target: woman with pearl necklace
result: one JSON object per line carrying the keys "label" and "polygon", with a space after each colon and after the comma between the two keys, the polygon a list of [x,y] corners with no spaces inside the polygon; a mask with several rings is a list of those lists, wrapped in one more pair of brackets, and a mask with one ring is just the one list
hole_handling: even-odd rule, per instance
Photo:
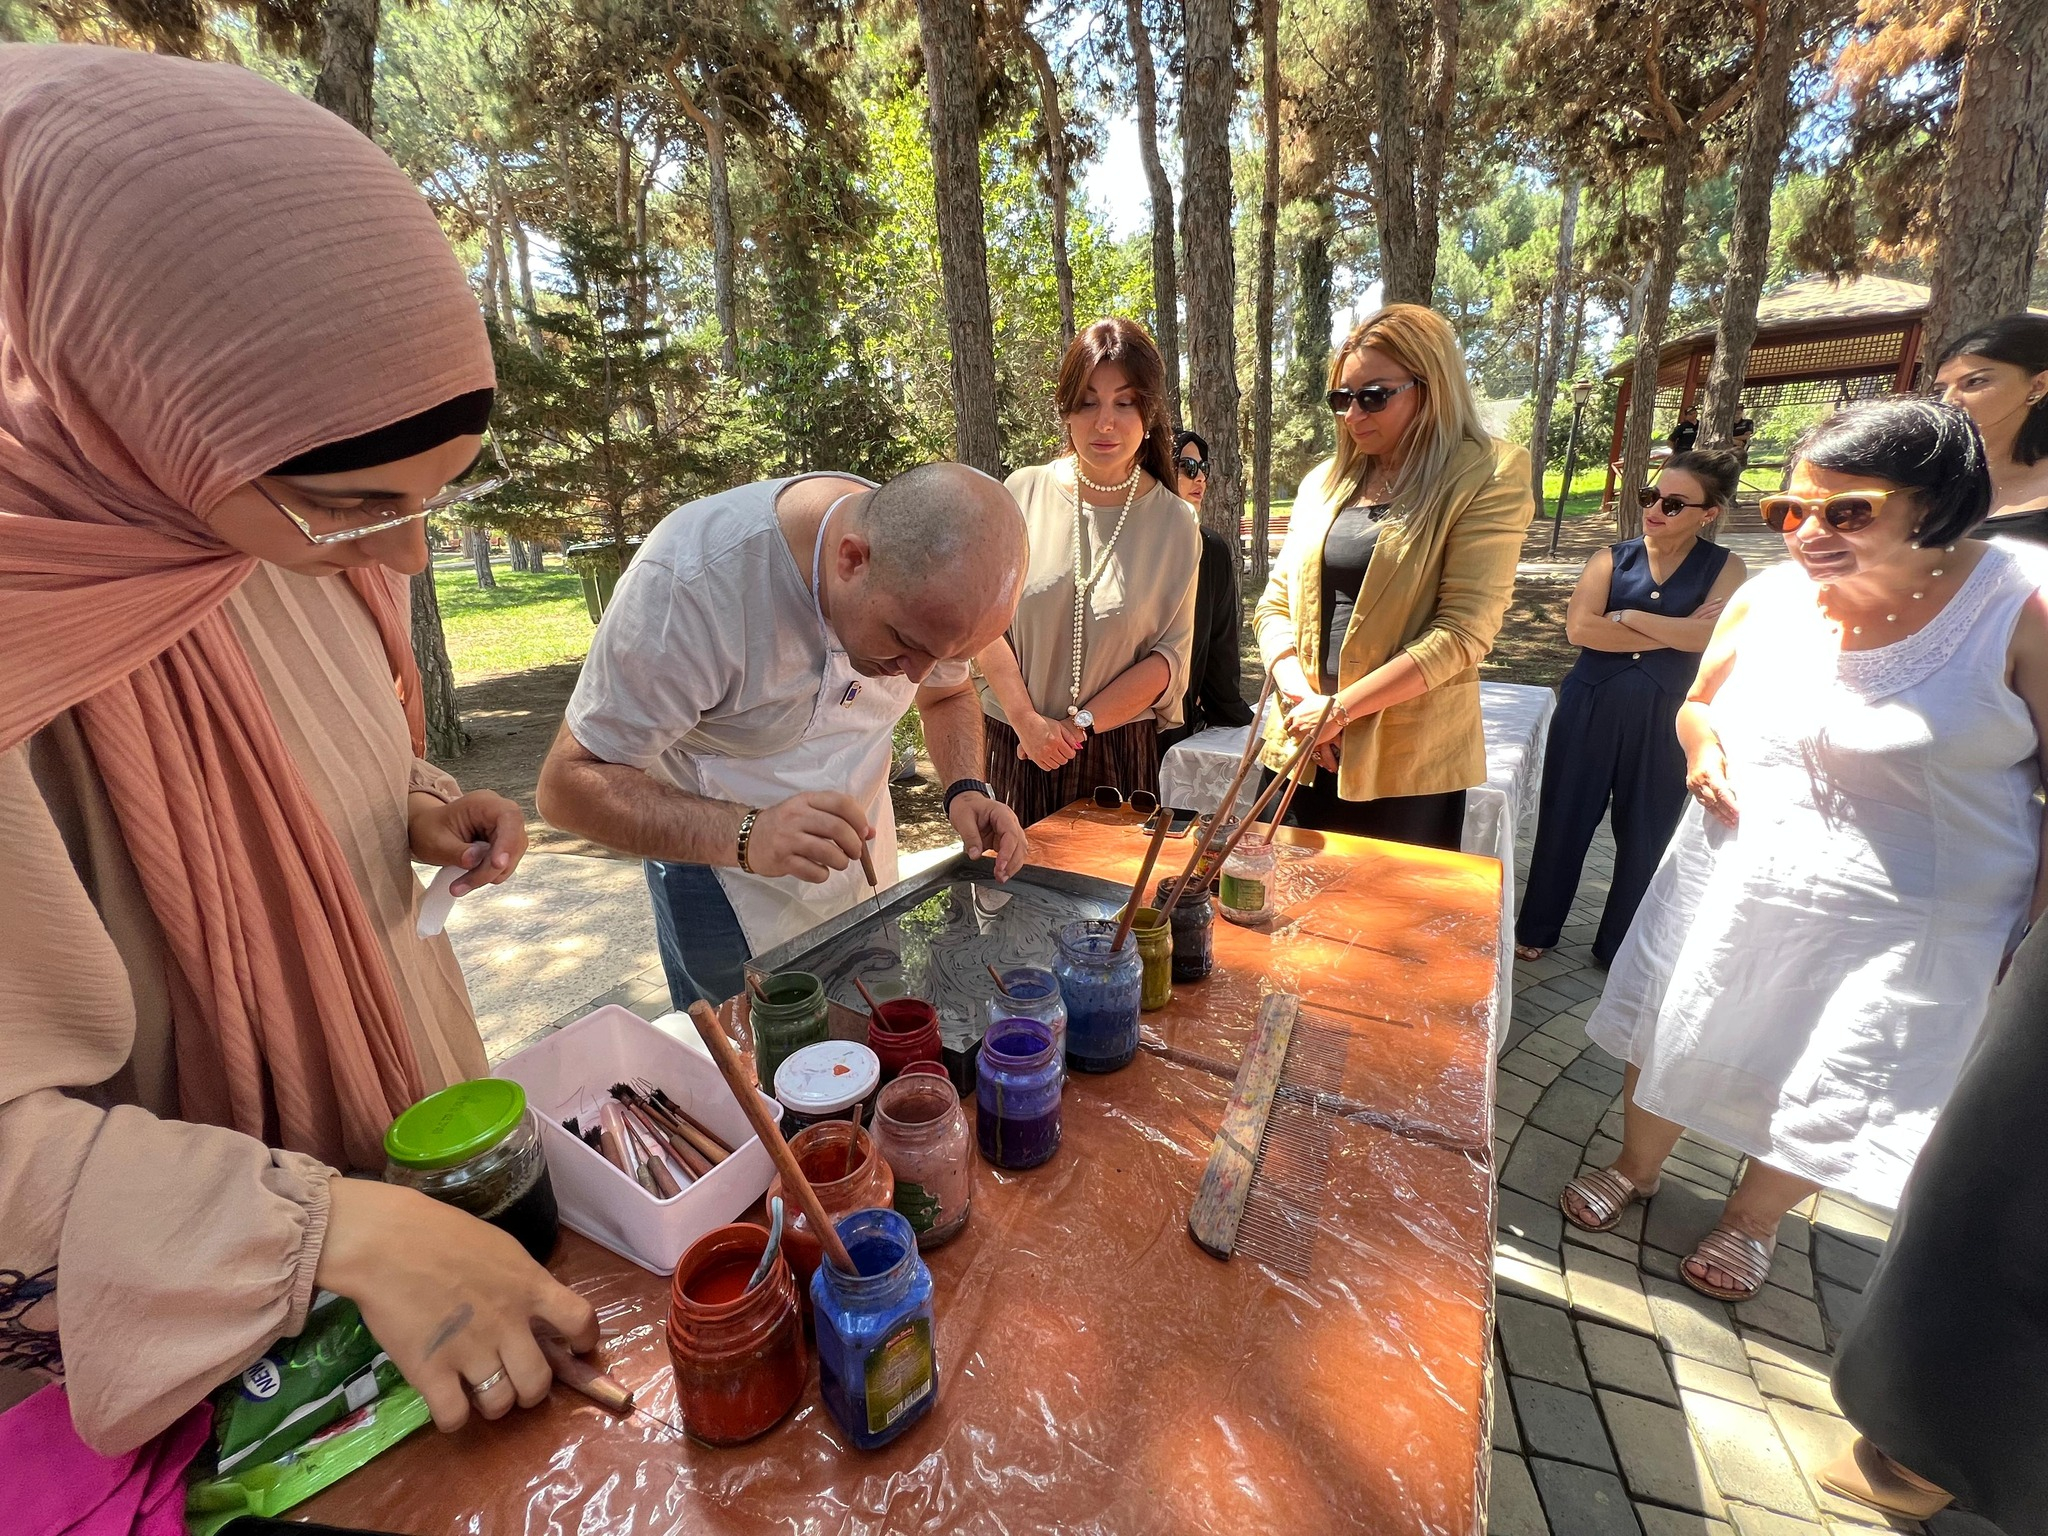
{"label": "woman with pearl necklace", "polygon": [[1009,635],[977,657],[994,791],[1027,825],[1104,786],[1131,794],[1158,794],[1159,730],[1178,723],[1187,681],[1201,543],[1195,516],[1173,491],[1173,434],[1166,410],[1163,362],[1149,334],[1133,320],[1113,318],[1096,321],[1077,336],[1062,358],[1055,395],[1067,452],[1050,463],[1021,469],[1006,482],[1025,516],[1032,552],[1023,597]]}

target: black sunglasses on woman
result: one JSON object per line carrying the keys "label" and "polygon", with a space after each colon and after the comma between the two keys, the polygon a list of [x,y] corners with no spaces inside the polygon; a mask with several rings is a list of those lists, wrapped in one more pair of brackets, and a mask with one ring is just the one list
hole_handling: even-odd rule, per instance
{"label": "black sunglasses on woman", "polygon": [[1416,386],[1417,381],[1410,380],[1397,385],[1370,385],[1357,389],[1331,389],[1326,396],[1326,404],[1334,415],[1346,415],[1354,404],[1365,413],[1374,414],[1384,409],[1394,397]]}

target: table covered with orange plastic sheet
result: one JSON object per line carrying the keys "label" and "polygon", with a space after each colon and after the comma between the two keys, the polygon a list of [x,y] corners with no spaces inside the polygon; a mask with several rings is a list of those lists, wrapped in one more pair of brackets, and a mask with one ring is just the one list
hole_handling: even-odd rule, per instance
{"label": "table covered with orange plastic sheet", "polygon": [[[609,1335],[601,1363],[637,1391],[645,1412],[620,1421],[559,1389],[540,1408],[443,1436],[427,1428],[293,1514],[419,1536],[816,1532],[1413,1533],[1476,1536],[1485,1526],[1488,1346],[1491,1309],[1491,1013],[1499,928],[1499,866],[1473,856],[1287,830],[1277,880],[1281,918],[1269,932],[1216,924],[1216,974],[1144,1017],[1143,1050],[1122,1072],[1068,1079],[1062,1150],[1043,1168],[1014,1174],[976,1162],[971,1220],[959,1238],[928,1255],[936,1286],[940,1398],[925,1420],[879,1452],[851,1450],[817,1395],[815,1377],[793,1416],[750,1446],[713,1450],[679,1435],[664,1335],[667,1281],[567,1233],[553,1269],[597,1304]],[[1263,993],[1296,992],[1309,1027],[1342,1038],[1327,1182],[1305,1275],[1202,1253],[1185,1222]],[[1135,814],[1075,806],[1033,827],[1033,863],[1129,881],[1145,849]],[[1160,865],[1171,873],[1189,845],[1175,840]]]}

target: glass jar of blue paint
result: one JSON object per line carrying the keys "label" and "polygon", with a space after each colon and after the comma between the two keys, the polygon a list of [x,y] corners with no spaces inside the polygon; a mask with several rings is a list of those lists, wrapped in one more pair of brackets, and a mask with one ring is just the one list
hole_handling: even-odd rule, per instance
{"label": "glass jar of blue paint", "polygon": [[819,1264],[811,1287],[823,1401],[856,1448],[873,1450],[896,1438],[929,1412],[938,1397],[932,1281],[909,1222],[895,1210],[863,1209],[840,1219],[835,1226],[857,1270],[847,1275],[829,1261]]}
{"label": "glass jar of blue paint", "polygon": [[1122,947],[1111,952],[1118,924],[1109,918],[1069,922],[1060,931],[1055,969],[1068,1015],[1065,1048],[1068,1066],[1080,1072],[1105,1073],[1121,1069],[1134,1058],[1138,1048],[1143,966],[1135,934],[1126,935]]}
{"label": "glass jar of blue paint", "polygon": [[1068,1016],[1058,977],[1049,969],[1032,966],[1019,966],[1001,970],[999,988],[988,1004],[988,1020],[991,1027],[1007,1018],[1035,1019],[1046,1024],[1051,1031],[1058,1057],[1064,1059]]}
{"label": "glass jar of blue paint", "polygon": [[997,1167],[1019,1170],[1040,1166],[1057,1151],[1061,1137],[1062,1062],[1048,1026],[1040,1020],[1014,1018],[997,1021],[984,1038],[977,1062],[977,1142],[984,1158]]}

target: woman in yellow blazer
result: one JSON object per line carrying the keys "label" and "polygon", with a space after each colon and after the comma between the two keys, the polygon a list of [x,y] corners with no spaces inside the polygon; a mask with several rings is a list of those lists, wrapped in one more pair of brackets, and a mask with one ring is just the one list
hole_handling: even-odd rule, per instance
{"label": "woman in yellow blazer", "polygon": [[1534,511],[1527,453],[1486,435],[1453,332],[1443,318],[1417,305],[1385,306],[1354,330],[1333,362],[1328,403],[1341,420],[1336,453],[1307,476],[1299,491],[1286,541],[1255,615],[1255,628],[1282,707],[1269,724],[1262,761],[1268,777],[1282,767],[1335,697],[1314,757],[1319,770],[1297,795],[1290,820],[1301,826],[1448,848],[1460,844],[1466,789],[1487,776],[1477,674],[1508,606],[1523,538]]}

